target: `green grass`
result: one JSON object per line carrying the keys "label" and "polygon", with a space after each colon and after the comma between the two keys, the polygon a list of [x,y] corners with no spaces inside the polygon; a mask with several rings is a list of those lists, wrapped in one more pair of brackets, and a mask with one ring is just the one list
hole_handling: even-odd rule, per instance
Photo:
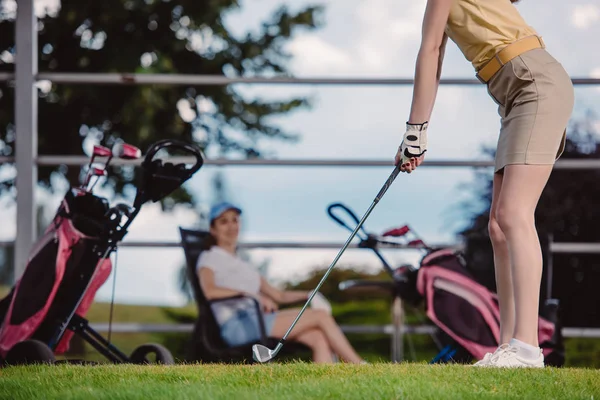
{"label": "green grass", "polygon": [[69,365],[13,367],[0,370],[0,399],[7,399],[143,399],[163,398],[194,399],[300,399],[317,398],[368,399],[475,399],[480,398],[511,399],[600,399],[600,371],[581,369],[511,370],[479,369],[462,366],[384,363],[359,366],[340,364],[326,366],[293,362],[261,365],[186,365],[164,367],[158,366],[73,366]]}

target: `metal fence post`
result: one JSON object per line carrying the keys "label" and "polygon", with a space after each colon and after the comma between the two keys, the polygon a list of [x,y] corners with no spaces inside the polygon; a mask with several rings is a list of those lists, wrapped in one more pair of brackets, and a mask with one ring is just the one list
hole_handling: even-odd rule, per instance
{"label": "metal fence post", "polygon": [[19,0],[18,5],[15,28],[16,32],[15,95],[15,120],[16,124],[15,157],[17,172],[16,182],[17,194],[17,216],[15,250],[14,278],[18,279],[25,267],[30,249],[36,237],[35,189],[37,182],[37,167],[36,163],[37,149],[37,96],[36,77],[38,69],[37,20],[34,9],[34,0]]}

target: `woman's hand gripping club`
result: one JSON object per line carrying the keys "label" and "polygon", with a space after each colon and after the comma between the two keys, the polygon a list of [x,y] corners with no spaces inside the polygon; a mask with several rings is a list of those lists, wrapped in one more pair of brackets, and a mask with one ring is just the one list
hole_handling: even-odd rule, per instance
{"label": "woman's hand gripping club", "polygon": [[427,135],[428,121],[420,124],[406,123],[406,131],[401,144],[398,149],[395,159],[395,165],[400,165],[400,171],[410,173],[423,162],[424,154],[427,150]]}

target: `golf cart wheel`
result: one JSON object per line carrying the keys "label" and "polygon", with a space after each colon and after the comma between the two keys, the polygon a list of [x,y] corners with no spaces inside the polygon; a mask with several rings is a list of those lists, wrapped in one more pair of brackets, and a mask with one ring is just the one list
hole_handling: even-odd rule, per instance
{"label": "golf cart wheel", "polygon": [[43,342],[36,340],[28,340],[17,343],[9,350],[4,361],[6,365],[40,364],[54,364],[56,361],[53,351]]}
{"label": "golf cart wheel", "polygon": [[170,351],[162,345],[154,343],[147,343],[149,344],[144,344],[136,348],[132,353],[130,358],[132,363],[139,364],[158,364],[171,365],[175,364],[174,359]]}

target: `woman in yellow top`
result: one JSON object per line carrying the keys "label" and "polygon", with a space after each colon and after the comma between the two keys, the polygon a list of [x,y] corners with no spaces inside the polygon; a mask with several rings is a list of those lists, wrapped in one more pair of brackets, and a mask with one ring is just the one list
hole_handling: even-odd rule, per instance
{"label": "woman in yellow top", "polygon": [[528,26],[513,4],[516,0],[428,0],[423,22],[422,40],[416,63],[412,105],[404,136],[395,158],[396,165],[401,164],[401,171],[410,173],[422,163],[427,146],[427,131],[439,83],[443,57],[448,37],[453,41],[472,64],[480,81],[486,85],[489,94],[498,105],[501,127],[497,146],[493,184],[493,197],[490,209],[489,232],[493,247],[497,289],[500,303],[501,325],[500,347],[492,354],[488,354],[475,365],[509,367],[544,367],[544,360],[538,341],[538,312],[542,267],[542,257],[534,220],[534,213],[540,196],[546,184],[556,159],[562,154],[567,124],[574,106],[574,91],[570,77],[561,64],[546,51],[543,41],[532,27]]}

